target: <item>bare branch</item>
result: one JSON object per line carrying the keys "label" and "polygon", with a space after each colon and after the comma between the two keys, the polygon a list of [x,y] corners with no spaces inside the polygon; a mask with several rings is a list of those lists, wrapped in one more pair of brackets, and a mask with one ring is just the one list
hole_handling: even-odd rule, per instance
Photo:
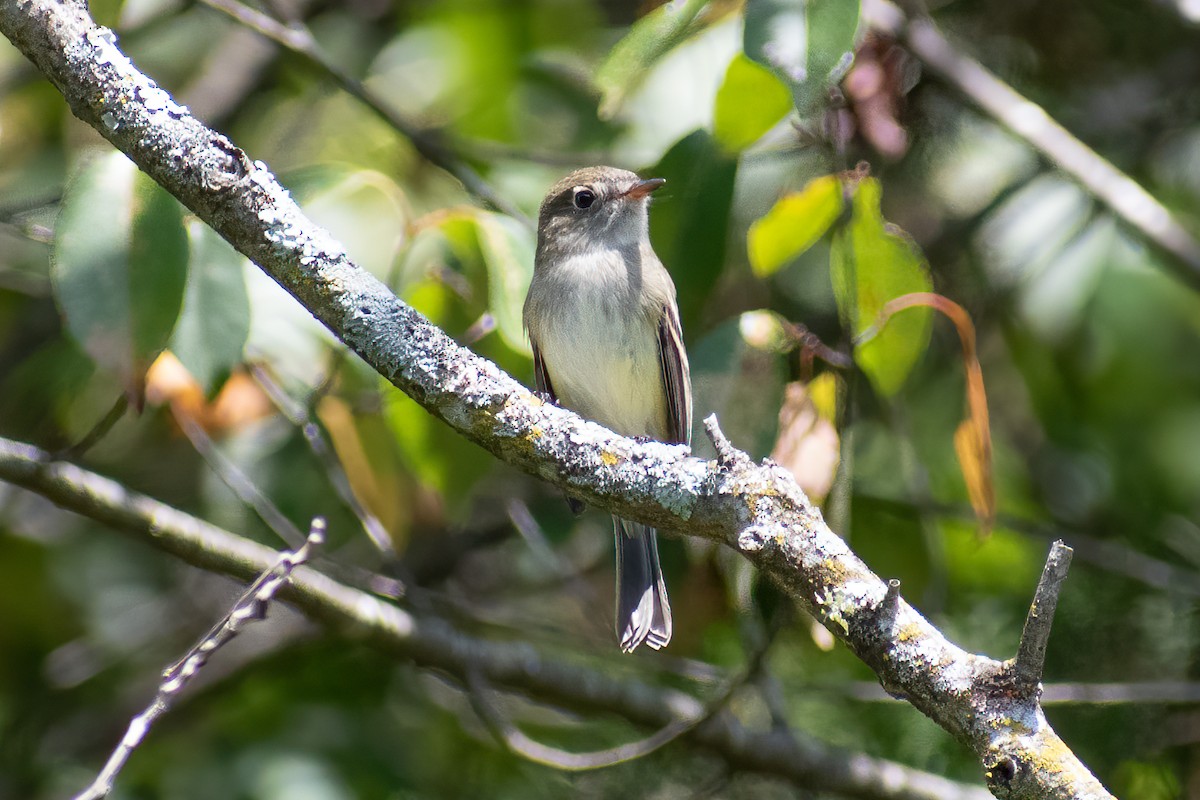
{"label": "bare branch", "polygon": [[1053,543],[1026,620],[1013,666],[1017,677],[1031,691],[1036,691],[1041,680],[1046,650],[1059,593],[1069,567],[1073,551],[1060,540]]}
{"label": "bare branch", "polygon": [[326,441],[319,425],[312,419],[308,410],[303,404],[295,402],[262,366],[256,364],[251,367],[252,375],[285,417],[300,430],[310,450],[323,466],[330,484],[346,506],[359,521],[371,542],[389,564],[394,564],[397,557],[390,536],[378,517],[365,507],[355,494],[342,464],[333,449]]}
{"label": "bare branch", "polygon": [[[1200,683],[1184,681],[1152,681],[1146,682],[1111,683],[1092,683],[1074,682],[1044,683],[1040,701],[1043,706],[1055,705],[1178,704],[1200,704]],[[897,702],[897,698],[891,697],[875,683],[862,681],[828,686],[828,691],[843,694],[858,701],[867,702]]]}
{"label": "bare branch", "polygon": [[77,459],[92,448],[105,436],[109,433],[116,424],[124,415],[128,408],[128,395],[121,394],[110,409],[82,439],[55,454],[56,460],[68,460]]}
{"label": "bare branch", "polygon": [[173,702],[204,666],[215,652],[235,637],[246,624],[266,618],[267,609],[276,592],[286,583],[295,568],[307,562],[314,550],[324,544],[325,520],[316,517],[304,542],[295,552],[285,552],[244,592],[227,615],[212,628],[177,662],[165,670],[155,698],[145,710],[133,718],[123,738],[93,782],[76,796],[74,800],[101,800],[112,791],[116,777],[136,748],[141,744],[152,725],[169,710]]}
{"label": "bare branch", "polygon": [[304,538],[300,531],[254,484],[246,474],[220,452],[205,430],[194,420],[185,414],[176,412],[174,417],[187,438],[209,467],[236,496],[241,502],[250,507],[261,520],[284,542],[292,547],[300,546]]}
{"label": "bare branch", "polygon": [[[690,694],[637,681],[616,679],[607,672],[552,658],[528,644],[493,642],[468,636],[439,618],[411,613],[379,598],[343,585],[308,567],[300,567],[280,590],[279,596],[315,620],[391,655],[452,674],[464,682],[473,669],[490,684],[579,711],[617,714],[635,724],[658,729],[703,716],[705,706]],[[39,493],[62,508],[79,513],[205,569],[247,580],[274,564],[279,554],[264,546],[240,537],[74,465],[49,461],[49,454],[33,446],[0,438],[0,479]],[[720,755],[731,768],[777,776],[813,790],[881,800],[984,800],[986,792],[897,764],[806,740],[802,744],[786,732],[754,732],[724,714],[689,731],[687,739]]]}
{"label": "bare branch", "polygon": [[872,27],[899,38],[927,69],[954,87],[998,121],[1007,127],[1109,207],[1123,221],[1175,258],[1168,262],[1177,276],[1196,288],[1200,288],[1200,241],[1161,203],[1143,187],[1077,138],[1055,120],[1041,107],[1021,94],[952,44],[927,16],[907,16],[888,0],[868,0],[864,5],[864,14]]}

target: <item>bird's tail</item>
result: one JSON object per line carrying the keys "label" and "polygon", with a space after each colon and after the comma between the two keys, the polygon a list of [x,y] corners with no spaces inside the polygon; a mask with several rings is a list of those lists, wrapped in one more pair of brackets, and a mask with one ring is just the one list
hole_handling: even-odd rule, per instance
{"label": "bird's tail", "polygon": [[614,517],[614,525],[616,544],[616,630],[623,651],[630,652],[644,642],[655,650],[665,647],[672,637],[672,617],[658,555],[655,528]]}

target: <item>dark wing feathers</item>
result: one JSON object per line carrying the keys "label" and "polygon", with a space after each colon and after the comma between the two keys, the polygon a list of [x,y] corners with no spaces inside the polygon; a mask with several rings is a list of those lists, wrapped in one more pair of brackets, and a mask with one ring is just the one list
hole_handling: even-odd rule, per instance
{"label": "dark wing feathers", "polygon": [[689,444],[692,424],[692,404],[689,371],[686,353],[683,346],[681,326],[676,308],[673,303],[666,306],[660,319],[658,331],[660,357],[667,403],[668,419],[668,430],[671,442]]}
{"label": "dark wing feathers", "polygon": [[556,395],[537,342],[531,338],[531,343],[533,355],[535,378],[535,388],[540,392],[547,396],[552,401],[557,401]]}

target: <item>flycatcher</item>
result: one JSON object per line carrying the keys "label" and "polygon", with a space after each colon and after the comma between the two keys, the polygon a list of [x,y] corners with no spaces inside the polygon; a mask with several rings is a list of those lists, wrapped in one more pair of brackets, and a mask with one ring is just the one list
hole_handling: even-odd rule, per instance
{"label": "flycatcher", "polygon": [[[691,413],[690,370],[683,345],[674,283],[651,247],[648,230],[648,195],[665,183],[662,179],[643,180],[631,172],[610,167],[591,167],[574,172],[553,186],[540,207],[535,269],[524,307],[524,322],[532,344],[537,388],[568,408],[623,435],[650,438],[673,443],[690,443]],[[616,632],[623,650],[629,653],[644,642],[655,650],[665,646],[672,636],[672,617],[658,555],[655,530],[648,526],[614,517],[616,548]]]}

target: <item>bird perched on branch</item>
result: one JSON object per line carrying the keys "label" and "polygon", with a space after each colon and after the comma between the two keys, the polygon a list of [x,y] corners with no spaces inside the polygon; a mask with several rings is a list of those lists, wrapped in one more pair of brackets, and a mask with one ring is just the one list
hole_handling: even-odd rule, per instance
{"label": "bird perched on branch", "polygon": [[[642,179],[634,173],[610,167],[592,167],[573,172],[552,187],[540,207],[535,270],[524,307],[524,321],[533,349],[536,386],[558,403],[627,437],[647,437],[670,443],[690,443],[691,415],[690,371],[682,340],[675,286],[651,246],[648,228],[649,195],[666,182],[661,179]],[[658,555],[655,529],[614,516],[616,547],[616,631],[622,649],[628,653],[644,642],[657,650],[672,639],[672,617]]]}

